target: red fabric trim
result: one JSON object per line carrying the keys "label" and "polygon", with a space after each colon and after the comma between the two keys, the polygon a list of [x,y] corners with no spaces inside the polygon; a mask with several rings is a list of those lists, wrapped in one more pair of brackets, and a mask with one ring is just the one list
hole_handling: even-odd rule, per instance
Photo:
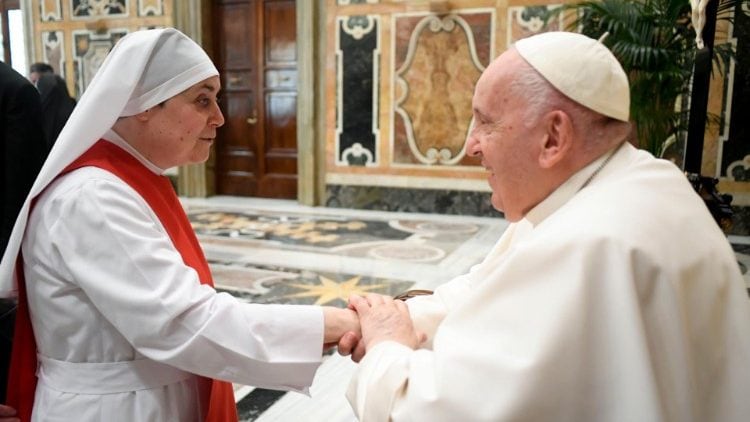
{"label": "red fabric trim", "polygon": [[[155,213],[166,230],[175,247],[180,253],[185,264],[195,269],[202,284],[213,286],[213,282],[208,264],[190,223],[167,177],[154,174],[130,154],[111,142],[100,140],[80,157],[62,171],[60,176],[82,167],[91,166],[101,168],[115,174],[139,193]],[[17,268],[19,276],[19,305],[17,313],[8,389],[8,404],[17,408],[22,421],[30,420],[36,382],[36,347],[28,311],[20,253]],[[213,380],[206,421],[217,422],[238,421],[232,386],[229,382]]]}
{"label": "red fabric trim", "polygon": [[21,252],[15,265],[18,272],[18,282],[19,296],[15,322],[6,398],[6,403],[17,410],[17,414],[22,422],[30,421],[37,378],[36,379],[37,359],[35,339],[30,321],[25,287]]}

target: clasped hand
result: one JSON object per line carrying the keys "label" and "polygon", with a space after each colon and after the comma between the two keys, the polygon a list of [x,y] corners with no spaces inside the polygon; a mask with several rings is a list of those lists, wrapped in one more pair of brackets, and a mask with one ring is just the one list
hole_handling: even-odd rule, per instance
{"label": "clasped hand", "polygon": [[[395,300],[391,297],[375,294],[369,294],[364,297],[353,295],[349,298],[348,310],[339,310],[353,312],[358,318],[356,329],[346,331],[337,339],[338,353],[345,356],[350,355],[353,361],[358,362],[362,359],[366,352],[379,343],[385,341],[395,341],[413,349],[417,349],[426,338],[424,334],[416,331],[411,320],[407,305],[401,300]],[[332,345],[330,338],[326,338],[327,344]]]}

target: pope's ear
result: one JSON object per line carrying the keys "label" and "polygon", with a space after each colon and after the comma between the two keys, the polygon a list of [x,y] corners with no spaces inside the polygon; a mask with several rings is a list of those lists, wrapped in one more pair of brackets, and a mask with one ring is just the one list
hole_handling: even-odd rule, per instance
{"label": "pope's ear", "polygon": [[560,110],[555,110],[546,114],[542,120],[542,124],[545,131],[544,141],[541,147],[539,158],[539,163],[542,168],[551,168],[564,159],[571,150],[573,139],[573,126],[568,114]]}

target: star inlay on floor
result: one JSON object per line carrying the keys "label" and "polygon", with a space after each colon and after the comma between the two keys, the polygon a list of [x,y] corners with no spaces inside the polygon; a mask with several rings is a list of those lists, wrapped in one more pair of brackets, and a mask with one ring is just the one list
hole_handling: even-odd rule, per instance
{"label": "star inlay on floor", "polygon": [[285,298],[295,298],[312,297],[316,298],[315,305],[325,305],[337,299],[345,302],[350,296],[355,294],[361,296],[370,291],[387,287],[387,284],[366,285],[359,285],[362,276],[356,276],[340,283],[323,276],[319,276],[321,284],[317,285],[297,284],[292,283],[288,286],[303,290],[303,292],[286,295]]}

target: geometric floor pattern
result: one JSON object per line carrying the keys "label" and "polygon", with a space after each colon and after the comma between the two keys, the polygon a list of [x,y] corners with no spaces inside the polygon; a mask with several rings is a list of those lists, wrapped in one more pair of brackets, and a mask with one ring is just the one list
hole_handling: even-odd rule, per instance
{"label": "geometric floor pattern", "polygon": [[[466,272],[486,255],[508,225],[504,219],[428,214],[399,213],[300,206],[295,201],[286,201],[218,196],[206,199],[182,199],[184,205],[211,267],[217,289],[249,302],[309,304],[344,306],[350,294],[372,292],[394,295],[409,289],[433,289],[454,277]],[[325,358],[307,395],[254,388],[250,386],[234,385],[240,420],[262,422],[276,421],[351,422],[356,420],[344,396],[355,363],[332,352]],[[750,236],[729,236],[730,240],[750,291]]]}

